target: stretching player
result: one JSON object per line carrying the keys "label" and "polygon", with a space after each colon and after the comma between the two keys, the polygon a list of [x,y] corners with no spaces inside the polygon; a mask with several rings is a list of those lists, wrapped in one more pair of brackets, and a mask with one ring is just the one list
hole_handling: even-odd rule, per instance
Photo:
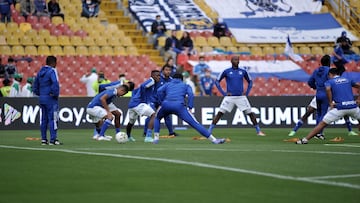
{"label": "stretching player", "polygon": [[142,116],[146,116],[150,118],[146,135],[144,142],[153,142],[152,133],[154,119],[155,115],[155,110],[149,105],[152,101],[152,97],[156,92],[155,86],[160,80],[160,71],[154,69],[151,73],[151,78],[141,84],[139,88],[134,90],[133,94],[128,105],[129,119],[126,129],[127,134],[130,141],[136,141],[131,134],[132,127],[133,127],[138,117]]}
{"label": "stretching player", "polygon": [[306,137],[301,139],[296,142],[296,144],[307,144],[310,139],[320,132],[329,124],[336,121],[345,116],[350,116],[360,121],[360,109],[357,103],[354,99],[354,96],[352,91],[352,87],[357,88],[360,94],[360,83],[356,83],[352,80],[350,80],[344,77],[340,76],[336,68],[333,68],[329,70],[330,81],[325,82],[326,92],[328,100],[330,106],[330,110],[326,114],[323,119]]}
{"label": "stretching player", "polygon": [[[252,81],[250,76],[246,70],[242,68],[239,68],[239,56],[233,56],[231,59],[232,67],[224,70],[218,77],[215,83],[217,87],[221,93],[224,97],[222,102],[220,106],[220,110],[213,120],[208,130],[211,132],[217,123],[224,114],[226,112],[231,112],[235,105],[239,110],[244,112],[250,117],[253,124],[256,130],[257,136],[265,136],[265,134],[261,131],[257,121],[255,115],[251,110],[251,106],[247,98],[248,95],[252,87]],[[226,78],[227,93],[224,91],[220,85],[221,80]],[[244,79],[247,81],[248,85],[246,92],[244,92],[243,83]]]}
{"label": "stretching player", "polygon": [[[158,89],[158,97],[160,102],[161,100],[161,105],[157,112],[157,114],[154,123],[154,142],[156,145],[159,141],[160,124],[160,120],[164,117],[171,114],[175,114],[176,115],[198,131],[202,135],[208,139],[215,144],[221,144],[225,142],[225,139],[217,139],[204,127],[197,121],[190,112],[193,107],[193,102],[194,96],[191,87],[183,82],[183,78],[182,74],[177,73],[173,76],[173,80]],[[185,100],[187,96],[187,105],[186,107]]]}

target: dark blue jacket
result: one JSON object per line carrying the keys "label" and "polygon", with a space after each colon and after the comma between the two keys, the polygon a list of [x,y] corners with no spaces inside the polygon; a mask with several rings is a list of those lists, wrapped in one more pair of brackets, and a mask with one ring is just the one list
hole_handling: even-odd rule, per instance
{"label": "dark blue jacket", "polygon": [[39,96],[39,100],[40,104],[46,104],[57,103],[58,101],[59,93],[60,91],[59,84],[56,73],[53,67],[47,66],[43,66],[36,76],[33,86],[33,92],[37,95]]}

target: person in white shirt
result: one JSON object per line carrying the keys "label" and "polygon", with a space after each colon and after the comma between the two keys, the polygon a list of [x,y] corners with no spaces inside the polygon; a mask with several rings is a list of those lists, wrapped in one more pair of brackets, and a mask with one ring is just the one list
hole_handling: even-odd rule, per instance
{"label": "person in white shirt", "polygon": [[184,78],[184,82],[190,86],[192,90],[194,95],[196,94],[196,90],[195,83],[192,81],[190,76],[188,72],[186,71],[182,73],[182,74]]}
{"label": "person in white shirt", "polygon": [[34,79],[33,77],[29,77],[27,78],[27,82],[22,88],[22,92],[21,90],[22,96],[23,97],[33,97],[34,95],[32,89],[32,84]]}
{"label": "person in white shirt", "polygon": [[80,79],[80,81],[86,85],[87,92],[87,96],[90,97],[96,96],[95,95],[96,93],[92,86],[94,82],[96,82],[98,79],[98,75],[96,71],[96,68],[92,68],[90,73],[87,74],[82,76]]}
{"label": "person in white shirt", "polygon": [[16,73],[14,75],[14,79],[12,84],[11,87],[9,97],[20,97],[22,96],[21,89],[21,84],[23,76],[22,74]]}

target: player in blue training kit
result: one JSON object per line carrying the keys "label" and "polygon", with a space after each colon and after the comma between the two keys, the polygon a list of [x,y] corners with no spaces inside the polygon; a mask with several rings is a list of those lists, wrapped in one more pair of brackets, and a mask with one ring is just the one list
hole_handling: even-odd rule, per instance
{"label": "player in blue training kit", "polygon": [[160,82],[160,71],[154,69],[151,73],[151,78],[141,84],[139,88],[135,89],[131,98],[128,105],[129,121],[127,125],[126,130],[128,137],[129,141],[136,141],[131,134],[132,127],[133,127],[136,121],[139,116],[146,116],[150,118],[144,142],[153,142],[152,134],[153,124],[155,116],[155,110],[151,106],[153,96],[156,92],[155,85]]}
{"label": "player in blue training kit", "polygon": [[[158,109],[154,123],[154,142],[156,145],[159,141],[160,121],[162,118],[171,114],[175,114],[176,115],[198,131],[202,135],[210,140],[213,144],[221,144],[225,142],[225,139],[217,139],[204,127],[198,122],[190,112],[193,107],[193,102],[194,96],[191,87],[183,82],[183,78],[182,74],[176,73],[173,77],[172,81],[160,87],[157,92],[159,101],[161,102],[159,109]],[[185,103],[185,99],[187,96],[187,106]]]}
{"label": "player in blue training kit", "polygon": [[[244,111],[251,119],[252,123],[256,130],[257,136],[265,136],[265,134],[261,131],[257,121],[255,115],[251,110],[251,106],[247,98],[249,94],[252,87],[252,81],[250,76],[246,70],[242,68],[239,68],[239,56],[233,56],[231,59],[232,67],[224,70],[218,77],[215,84],[221,93],[224,97],[222,102],[220,106],[220,110],[213,120],[208,130],[211,132],[217,123],[224,114],[226,112],[231,112],[235,105],[240,111]],[[227,91],[225,92],[220,85],[221,80],[226,78]],[[246,92],[244,92],[243,83],[244,79],[247,81],[248,85]]]}
{"label": "player in blue training kit", "polygon": [[[168,65],[164,65],[160,74],[160,82],[156,83],[154,92],[156,92],[158,88],[171,81],[173,77],[169,76],[172,74],[172,67]],[[172,119],[171,115],[169,115],[164,118],[166,127],[167,127],[168,131],[170,136],[177,136],[178,134],[174,132],[172,123]],[[151,105],[155,111],[158,108],[159,104],[156,94],[154,94],[152,98],[152,102]],[[144,136],[146,136],[148,126],[150,119],[149,117],[148,117],[145,122],[144,131]]]}
{"label": "player in blue training kit", "polygon": [[[354,96],[352,91],[352,87],[357,88],[360,94],[360,83],[355,83],[354,81],[344,77],[339,76],[338,70],[335,68],[331,68],[329,71],[329,75],[330,79],[325,83],[326,91],[327,96],[330,107],[330,109],[323,118],[323,119],[306,137],[301,139],[296,142],[296,144],[307,144],[309,140],[324,129],[327,125],[340,119],[345,116],[349,116],[360,121],[360,108],[358,107],[358,103],[354,100]],[[358,100],[359,103],[359,97]]]}
{"label": "player in blue training kit", "polygon": [[[58,100],[60,91],[58,77],[55,68],[57,64],[57,58],[54,56],[48,56],[46,59],[46,65],[41,68],[36,77],[33,86],[33,92],[39,96],[39,102],[41,110],[41,125],[40,123],[41,133],[42,145],[48,145],[46,144],[55,145],[61,145],[62,143],[57,139],[58,119],[58,111],[59,107]],[[47,135],[47,131],[48,125],[50,132],[50,142],[48,142]]]}
{"label": "player in blue training kit", "polygon": [[117,97],[123,96],[124,95],[131,91],[134,86],[133,82],[129,82],[116,88],[106,90],[96,95],[90,102],[87,107],[86,112],[90,115],[90,119],[95,123],[96,129],[98,133],[97,140],[101,140],[110,141],[112,137],[110,136],[105,136],[105,132],[112,123],[113,118],[115,117],[115,123],[116,133],[120,132],[120,117],[121,113],[120,113],[118,108],[113,104],[113,100]]}

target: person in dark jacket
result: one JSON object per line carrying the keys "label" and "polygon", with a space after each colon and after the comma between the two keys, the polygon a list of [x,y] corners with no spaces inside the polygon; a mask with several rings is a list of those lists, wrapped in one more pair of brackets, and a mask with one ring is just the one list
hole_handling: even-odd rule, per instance
{"label": "person in dark jacket", "polygon": [[13,4],[13,0],[0,0],[0,8],[1,22],[3,23],[7,23],[11,22],[11,5]]}
{"label": "person in dark jacket", "polygon": [[60,5],[59,4],[57,0],[50,0],[48,3],[48,10],[50,14],[50,17],[58,16],[62,17],[63,21],[64,19],[64,15],[61,11]]}
{"label": "person in dark jacket", "polygon": [[[34,94],[39,96],[39,102],[42,114],[41,119],[41,123],[40,127],[41,131],[41,144],[44,145],[50,144],[51,145],[61,145],[62,143],[57,139],[58,119],[58,110],[59,106],[58,102],[59,96],[60,91],[58,78],[57,73],[55,68],[57,63],[57,58],[54,56],[48,56],[46,59],[46,65],[41,68],[36,77],[33,86],[33,90]],[[47,131],[48,125],[50,132],[50,142],[48,142],[47,135]]]}
{"label": "person in dark jacket", "polygon": [[165,22],[161,20],[161,16],[160,15],[156,15],[156,20],[152,23],[151,27],[151,31],[153,35],[153,40],[154,48],[156,49],[158,45],[158,38],[165,35],[165,33],[167,30],[165,24]]}

